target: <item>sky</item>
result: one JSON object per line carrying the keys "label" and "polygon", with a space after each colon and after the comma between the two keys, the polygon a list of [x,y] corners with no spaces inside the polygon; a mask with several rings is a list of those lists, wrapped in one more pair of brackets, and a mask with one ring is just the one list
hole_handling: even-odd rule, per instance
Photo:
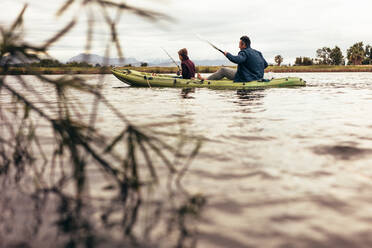
{"label": "sky", "polygon": [[[124,2],[134,6],[154,10],[168,15],[171,19],[155,21],[145,19],[130,12],[124,12],[118,26],[119,38],[122,44],[125,57],[133,57],[142,61],[168,58],[161,48],[166,48],[175,58],[180,48],[187,47],[192,59],[224,59],[223,55],[217,52],[199,39],[197,35],[209,40],[217,45],[223,50],[238,54],[238,46],[239,38],[243,35],[248,35],[251,39],[253,48],[262,52],[267,61],[273,62],[275,55],[281,54],[284,59],[284,63],[293,63],[296,57],[303,56],[316,57],[316,49],[326,46],[330,47],[339,46],[345,54],[347,48],[357,42],[362,41],[366,44],[372,44],[372,34],[371,30],[372,18],[370,14],[372,7],[372,0],[314,0],[310,1],[292,0],[211,0],[129,0]],[[41,44],[59,30],[74,16],[78,17],[78,25],[61,40],[51,47],[49,54],[57,59],[64,61],[85,51],[87,23],[89,13],[95,18],[94,25],[95,29],[91,52],[100,55],[105,55],[106,47],[109,36],[108,29],[98,8],[92,9],[81,9],[77,1],[67,13],[60,17],[54,15],[65,0],[46,1],[42,0],[0,0],[0,27],[7,28],[20,11],[25,3],[29,4],[25,16],[25,23],[24,28],[26,41]],[[117,57],[112,49],[110,56]],[[115,12],[109,12],[114,16]]]}

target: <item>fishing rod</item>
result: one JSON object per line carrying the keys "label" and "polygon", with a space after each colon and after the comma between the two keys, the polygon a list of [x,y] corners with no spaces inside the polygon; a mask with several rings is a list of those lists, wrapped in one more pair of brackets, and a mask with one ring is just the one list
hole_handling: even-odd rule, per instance
{"label": "fishing rod", "polygon": [[200,37],[200,35],[196,35],[198,38],[200,40],[207,43],[215,49],[225,55],[225,52],[220,49],[213,44],[209,41]]}
{"label": "fishing rod", "polygon": [[166,50],[162,47],[161,48],[168,56],[178,68],[179,71],[181,71],[181,69],[177,63]]}

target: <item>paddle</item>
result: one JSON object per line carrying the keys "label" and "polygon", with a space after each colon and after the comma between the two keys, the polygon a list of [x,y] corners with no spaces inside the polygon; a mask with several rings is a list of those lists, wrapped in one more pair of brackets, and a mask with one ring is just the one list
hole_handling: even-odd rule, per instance
{"label": "paddle", "polygon": [[220,49],[213,44],[207,40],[202,38],[201,37],[200,35],[196,35],[198,38],[200,40],[207,43],[215,49],[225,55],[225,52]]}
{"label": "paddle", "polygon": [[181,69],[177,63],[176,62],[166,50],[162,47],[161,48],[168,56],[178,68],[179,71],[181,71]]}

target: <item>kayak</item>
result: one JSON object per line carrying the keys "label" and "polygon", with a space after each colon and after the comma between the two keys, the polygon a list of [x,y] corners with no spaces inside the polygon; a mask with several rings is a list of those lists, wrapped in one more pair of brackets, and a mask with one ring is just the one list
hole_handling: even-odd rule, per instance
{"label": "kayak", "polygon": [[146,73],[128,69],[119,69],[113,68],[111,71],[113,75],[123,82],[131,86],[138,87],[167,87],[190,88],[204,88],[227,89],[239,89],[262,88],[285,87],[293,87],[306,86],[306,82],[300,78],[296,77],[278,78],[276,79],[246,82],[234,82],[231,80],[210,80],[188,79],[183,79],[176,76]]}

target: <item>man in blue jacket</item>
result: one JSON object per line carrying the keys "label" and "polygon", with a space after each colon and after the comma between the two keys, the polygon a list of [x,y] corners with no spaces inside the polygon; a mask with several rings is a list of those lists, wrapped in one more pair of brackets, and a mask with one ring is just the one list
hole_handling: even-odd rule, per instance
{"label": "man in blue jacket", "polygon": [[[233,56],[233,55],[227,52],[224,53],[227,58],[232,62],[238,65],[237,70],[231,68],[223,67],[213,74],[208,77],[207,80],[220,80],[225,77],[236,82],[247,82],[259,80],[263,79],[264,75],[264,70],[268,65],[265,59],[263,58],[262,53],[258,51],[251,48],[251,42],[248,36],[244,36],[240,38],[239,46],[240,50],[241,50],[237,56]],[[198,79],[204,80],[204,78],[198,73]]]}

